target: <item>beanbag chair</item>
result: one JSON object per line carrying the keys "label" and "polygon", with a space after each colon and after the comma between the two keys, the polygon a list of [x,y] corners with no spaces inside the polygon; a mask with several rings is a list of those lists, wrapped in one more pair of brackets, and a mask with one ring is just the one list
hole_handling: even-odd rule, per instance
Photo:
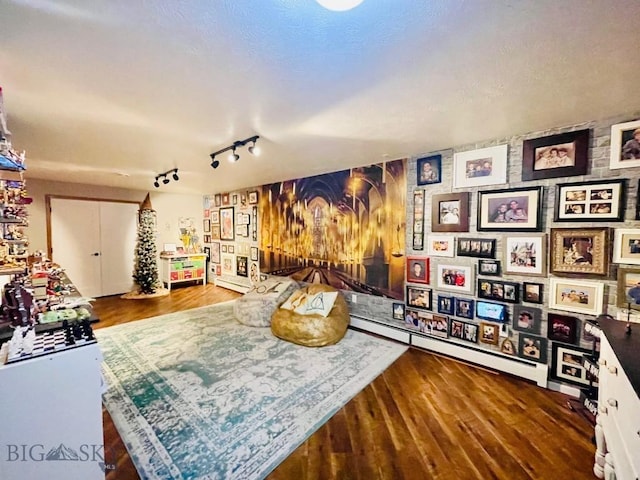
{"label": "beanbag chair", "polygon": [[233,308],[235,317],[239,323],[249,326],[258,327],[268,327],[271,321],[271,317],[273,313],[279,306],[283,302],[295,291],[299,289],[298,283],[291,279],[284,277],[269,277],[264,281],[252,287],[251,290],[234,302]]}
{"label": "beanbag chair", "polygon": [[293,293],[285,303],[273,313],[271,320],[271,329],[273,334],[280,338],[303,346],[316,347],[334,344],[341,340],[346,333],[350,320],[348,306],[343,296],[333,287],[321,284],[312,284]]}

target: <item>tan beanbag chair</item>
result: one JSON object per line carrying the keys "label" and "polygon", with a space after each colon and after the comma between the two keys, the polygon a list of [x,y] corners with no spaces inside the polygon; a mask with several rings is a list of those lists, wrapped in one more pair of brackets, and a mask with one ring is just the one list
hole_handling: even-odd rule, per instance
{"label": "tan beanbag chair", "polygon": [[[274,335],[284,340],[304,346],[317,347],[335,344],[342,339],[346,332],[350,321],[348,306],[343,296],[339,292],[332,308],[326,317],[320,314],[299,314],[292,310],[281,308],[276,309],[271,318],[271,330]],[[312,284],[300,290],[310,295],[314,295],[321,292],[337,292],[336,288],[321,284]]]}

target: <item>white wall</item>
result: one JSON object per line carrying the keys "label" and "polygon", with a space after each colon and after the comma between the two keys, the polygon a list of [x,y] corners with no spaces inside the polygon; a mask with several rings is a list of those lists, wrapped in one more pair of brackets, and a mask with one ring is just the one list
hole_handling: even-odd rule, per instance
{"label": "white wall", "polygon": [[[92,185],[48,181],[37,179],[29,179],[27,171],[26,180],[27,196],[33,198],[33,203],[27,206],[29,217],[29,226],[27,230],[29,241],[29,251],[42,250],[47,252],[47,234],[45,202],[45,195],[53,195],[102,200],[120,200],[142,202],[148,192],[143,190],[133,190]],[[158,228],[157,248],[159,253],[164,243],[174,243],[181,246],[179,235],[178,222],[179,217],[193,217],[201,240],[202,236],[203,201],[201,195],[195,195],[175,194],[152,191],[150,196],[153,209],[157,212]]]}

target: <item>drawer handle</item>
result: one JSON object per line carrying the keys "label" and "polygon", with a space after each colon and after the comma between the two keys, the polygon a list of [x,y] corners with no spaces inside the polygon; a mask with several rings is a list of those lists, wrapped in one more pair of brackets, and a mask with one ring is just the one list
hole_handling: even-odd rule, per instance
{"label": "drawer handle", "polygon": [[614,375],[617,375],[618,371],[617,367],[615,366],[609,366],[608,369],[609,372]]}
{"label": "drawer handle", "polygon": [[611,398],[607,400],[607,402],[609,406],[617,408],[618,404],[618,401],[616,399],[612,398]]}

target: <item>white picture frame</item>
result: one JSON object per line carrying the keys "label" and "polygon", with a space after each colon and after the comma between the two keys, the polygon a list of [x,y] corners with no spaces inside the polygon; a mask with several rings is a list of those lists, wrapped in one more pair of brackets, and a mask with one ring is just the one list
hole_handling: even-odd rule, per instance
{"label": "white picture frame", "polygon": [[[640,265],[640,229],[615,229],[614,232],[613,259],[612,258],[613,263],[635,265]],[[634,247],[637,241],[638,247]]]}
{"label": "white picture frame", "polygon": [[504,256],[503,273],[515,275],[544,276],[546,272],[547,256],[546,258],[547,247],[546,234],[531,234],[529,235],[514,235],[506,236],[504,240]]}
{"label": "white picture frame", "polygon": [[221,255],[221,261],[222,275],[236,275],[236,261],[235,254],[223,253]]}
{"label": "white picture frame", "polygon": [[437,257],[455,257],[455,235],[428,235],[426,240],[427,248],[427,255]]}
{"label": "white picture frame", "polygon": [[[579,280],[575,278],[564,278],[550,277],[549,308],[564,311],[596,316],[602,313],[603,309],[604,291],[604,283],[600,282]],[[581,299],[586,296],[586,303]]]}
{"label": "white picture frame", "polygon": [[640,158],[626,159],[623,158],[623,149],[628,141],[634,137],[633,132],[638,129],[640,129],[640,120],[633,121],[612,125],[611,130],[610,164],[609,169],[619,169],[636,167],[640,166]]}
{"label": "white picture frame", "polygon": [[[473,295],[475,288],[475,274],[473,266],[461,265],[439,264],[436,270],[436,289],[445,290]],[[463,284],[457,279],[458,275],[463,275]],[[456,276],[456,280],[453,281],[449,280],[452,275]]]}
{"label": "white picture frame", "polygon": [[453,162],[453,188],[466,188],[480,186],[502,184],[507,183],[507,168],[508,144],[462,152],[454,153]]}

